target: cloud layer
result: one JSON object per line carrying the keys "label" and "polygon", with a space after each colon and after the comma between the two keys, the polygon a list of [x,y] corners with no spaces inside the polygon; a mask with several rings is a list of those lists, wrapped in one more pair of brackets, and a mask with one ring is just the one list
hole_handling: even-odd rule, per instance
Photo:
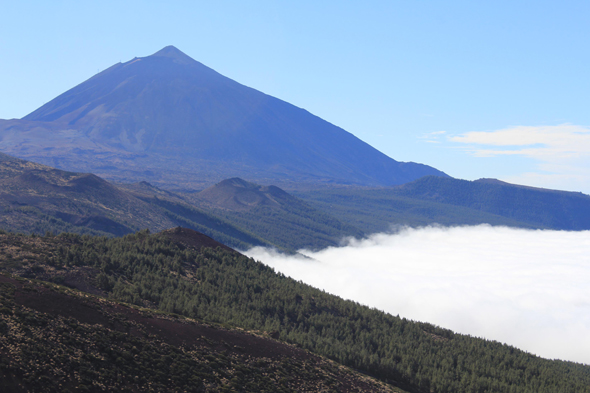
{"label": "cloud layer", "polygon": [[406,229],[394,234],[378,234],[363,240],[349,240],[345,246],[315,252],[301,251],[311,259],[284,256],[263,248],[250,249],[247,254],[292,277],[337,295],[411,319],[433,323],[463,333],[504,342],[540,356],[575,361],[590,364],[590,246],[590,232],[536,231],[484,226],[471,227]]}

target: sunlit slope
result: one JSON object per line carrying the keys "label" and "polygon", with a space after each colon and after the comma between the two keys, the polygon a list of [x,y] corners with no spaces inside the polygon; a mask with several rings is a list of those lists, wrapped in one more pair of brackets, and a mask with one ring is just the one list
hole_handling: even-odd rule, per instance
{"label": "sunlit slope", "polygon": [[114,239],[67,236],[35,238],[11,235],[0,235],[0,267],[5,271],[45,280],[60,281],[78,279],[71,285],[101,291],[110,298],[194,318],[259,330],[372,375],[412,393],[433,392],[533,392],[544,393],[564,391],[590,392],[590,367],[569,362],[545,360],[501,343],[457,334],[429,324],[414,322],[339,298],[276,273],[270,268],[231,250],[198,246],[200,234],[192,241],[190,231],[178,229],[151,236],[144,232]]}
{"label": "sunlit slope", "polygon": [[387,385],[294,346],[279,342],[264,334],[209,324],[141,307],[133,306],[42,281],[25,279],[0,274],[0,355],[4,361],[0,362],[0,383],[3,392],[29,392],[62,391],[64,385],[75,391],[162,391],[207,392],[230,391],[255,392],[325,391],[332,388],[340,392],[403,392]]}

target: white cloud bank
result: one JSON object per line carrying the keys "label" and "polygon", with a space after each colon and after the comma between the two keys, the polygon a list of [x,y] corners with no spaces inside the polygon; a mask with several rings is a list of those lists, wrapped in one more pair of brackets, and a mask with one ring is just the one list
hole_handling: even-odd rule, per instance
{"label": "white cloud bank", "polygon": [[512,127],[493,131],[475,132],[469,132],[456,136],[451,136],[447,139],[452,142],[464,144],[469,152],[476,157],[488,157],[519,156],[531,159],[536,162],[537,172],[516,173],[512,176],[503,180],[527,185],[576,191],[590,192],[590,174],[588,170],[590,166],[590,128],[583,126],[568,124],[554,126],[524,126]]}
{"label": "white cloud bank", "polygon": [[263,248],[252,249],[245,253],[287,275],[334,294],[410,319],[428,322],[462,333],[507,343],[546,358],[556,358],[590,364],[590,232],[536,231],[484,226],[470,227],[406,229],[396,234],[378,234],[363,240],[349,240],[346,246],[326,249],[318,252],[301,251],[312,259],[284,256]]}

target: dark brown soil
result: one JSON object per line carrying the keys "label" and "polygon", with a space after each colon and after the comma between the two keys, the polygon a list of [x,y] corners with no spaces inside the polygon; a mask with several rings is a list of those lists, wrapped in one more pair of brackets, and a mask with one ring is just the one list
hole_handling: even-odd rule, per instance
{"label": "dark brown soil", "polygon": [[144,339],[155,338],[160,341],[176,347],[193,348],[203,348],[211,354],[222,354],[251,363],[253,358],[268,362],[281,362],[285,360],[302,364],[314,364],[318,369],[317,376],[323,375],[337,382],[337,391],[348,392],[395,392],[391,387],[349,370],[327,360],[296,347],[273,339],[265,334],[215,326],[171,315],[155,313],[151,310],[135,308],[83,293],[46,283],[9,277],[0,274],[0,284],[7,284],[15,286],[14,297],[15,305],[28,308],[54,317],[71,318],[88,325],[101,325],[106,328]]}
{"label": "dark brown soil", "polygon": [[57,292],[44,286],[24,286],[18,281],[0,275],[0,281],[16,285],[15,303],[45,313],[56,316],[71,317],[83,323],[94,324],[99,324],[115,330],[125,331],[125,326],[106,316],[112,313],[120,314],[122,319],[127,319],[138,323],[144,326],[147,333],[156,335],[166,343],[177,346],[209,345],[219,350],[259,357],[266,357],[274,359],[286,356],[299,359],[308,359],[313,356],[305,351],[289,345],[281,343],[272,339],[258,336],[244,332],[211,326],[192,321],[167,317],[159,317],[155,314],[149,314],[124,305],[113,303],[98,305],[95,297],[81,298]]}

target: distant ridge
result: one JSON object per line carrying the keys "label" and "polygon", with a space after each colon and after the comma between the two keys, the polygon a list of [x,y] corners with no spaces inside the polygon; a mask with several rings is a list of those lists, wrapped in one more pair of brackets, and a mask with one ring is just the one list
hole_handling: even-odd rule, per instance
{"label": "distant ridge", "polygon": [[175,194],[158,189],[145,182],[127,186],[115,185],[93,174],[63,171],[0,153],[0,229],[36,234],[70,232],[97,235],[122,236],[140,229],[156,231],[182,226],[203,232],[205,235],[193,235],[198,232],[186,229],[181,233],[171,232],[176,238],[181,234],[192,239],[189,243],[194,247],[196,239],[210,247],[227,247],[215,242],[212,237],[230,246],[243,249],[258,245],[271,245],[262,239],[206,211],[186,203]]}
{"label": "distant ridge", "polygon": [[160,187],[198,189],[232,177],[247,178],[261,183],[285,186],[302,184],[388,186],[406,183],[426,175],[448,176],[442,172],[424,164],[397,162],[346,131],[302,109],[231,80],[191,58],[173,46],[168,46],[153,54],[114,65],[57,97],[20,120],[0,120],[0,151],[63,169],[95,173],[108,179],[129,182],[145,180]]}
{"label": "distant ridge", "polygon": [[425,177],[398,187],[395,191],[397,195],[418,199],[438,202],[477,210],[525,222],[535,227],[563,230],[590,230],[590,196],[579,192],[572,192],[539,188],[511,184],[494,179],[481,179],[474,181],[434,177]]}
{"label": "distant ridge", "polygon": [[251,208],[264,205],[269,206],[279,206],[281,200],[289,200],[290,203],[294,198],[290,196],[283,190],[275,186],[262,186],[248,182],[240,178],[230,178],[210,187],[197,194],[200,199],[207,202],[216,207],[232,210],[250,210]]}
{"label": "distant ridge", "polygon": [[262,236],[272,243],[283,247],[292,252],[302,248],[311,249],[320,249],[332,246],[338,246],[343,238],[355,237],[360,238],[366,235],[361,230],[322,211],[311,206],[302,200],[273,185],[265,186],[246,181],[240,178],[230,178],[222,181],[190,197],[191,202],[202,208],[208,208],[213,213],[225,219]]}

